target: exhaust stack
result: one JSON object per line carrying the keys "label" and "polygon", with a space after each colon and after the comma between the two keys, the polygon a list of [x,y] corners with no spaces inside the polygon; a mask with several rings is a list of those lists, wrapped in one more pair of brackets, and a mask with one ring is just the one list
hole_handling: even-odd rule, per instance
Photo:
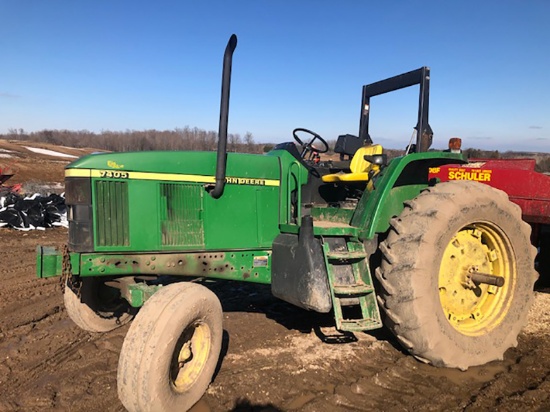
{"label": "exhaust stack", "polygon": [[217,159],[215,182],[214,188],[210,191],[210,195],[215,199],[220,198],[223,193],[225,184],[227,155],[226,151],[227,143],[228,119],[231,74],[232,60],[232,56],[237,44],[237,37],[234,33],[230,38],[227,44],[224,55],[222,79],[221,101],[220,106],[220,115],[218,140]]}

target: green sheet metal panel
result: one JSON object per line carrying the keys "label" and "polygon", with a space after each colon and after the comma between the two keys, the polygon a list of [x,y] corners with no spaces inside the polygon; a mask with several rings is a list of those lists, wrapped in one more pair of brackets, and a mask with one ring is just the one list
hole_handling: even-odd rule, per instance
{"label": "green sheet metal panel", "polygon": [[262,247],[270,248],[274,238],[278,233],[278,215],[277,211],[279,199],[279,187],[273,187],[246,185],[226,185],[223,196],[219,199],[214,199],[209,196],[205,198],[205,207],[204,218],[206,247],[210,250],[223,249],[246,249]]}
{"label": "green sheet metal panel", "polygon": [[301,190],[297,189],[307,183],[309,178],[309,171],[293,156],[287,150],[275,150],[267,153],[267,157],[274,157],[278,158],[280,162],[281,176],[280,180],[279,219],[279,224],[298,224],[300,220],[300,214],[301,208],[293,206],[291,201],[294,191],[294,197],[293,201],[299,204],[301,199]]}
{"label": "green sheet metal panel", "polygon": [[375,182],[375,189],[369,192],[365,191],[359,202],[351,221],[351,225],[361,229],[360,239],[372,239],[376,233],[383,233],[388,230],[391,218],[400,214],[404,207],[404,202],[417,196],[424,188],[428,187],[428,172],[429,168],[451,163],[464,163],[468,161],[460,154],[433,151],[433,152],[412,153],[406,156],[393,159],[388,166],[381,171]]}
{"label": "green sheet metal panel", "polygon": [[[225,190],[221,199],[213,199],[208,193],[209,186],[215,182],[216,152],[149,152],[100,154],[87,156],[72,163],[67,167],[66,176],[91,178],[93,182],[94,220],[103,222],[95,225],[96,251],[130,251],[219,250],[269,248],[279,232],[279,217],[288,215],[286,201],[281,202],[281,197],[288,199],[288,190],[283,188],[288,180],[288,176],[281,176],[281,162],[286,165],[297,162],[288,152],[280,151],[278,155],[272,156],[228,153]],[[299,175],[302,168],[298,163],[295,167]]]}
{"label": "green sheet metal panel", "polygon": [[[145,152],[106,153],[88,155],[74,161],[65,168],[70,169],[90,169],[99,171],[111,178],[119,177],[132,179],[137,178],[144,180],[163,180],[162,176],[158,176],[154,174],[177,175],[179,176],[167,176],[168,181],[175,177],[179,181],[184,181],[204,183],[214,183],[217,153],[213,152],[173,151],[153,151]],[[227,177],[266,179],[280,180],[280,175],[279,161],[277,156],[272,156],[236,153],[227,153]]]}
{"label": "green sheet metal panel", "polygon": [[203,190],[199,185],[193,184],[167,183],[160,183],[160,216],[161,244],[164,246],[177,246],[204,247],[204,229],[202,216],[203,208]]}
{"label": "green sheet metal panel", "polygon": [[94,202],[96,221],[96,241],[98,246],[118,246],[122,247],[130,245],[129,233],[128,188],[128,182],[116,181],[97,180],[95,183],[95,194],[96,202]]}

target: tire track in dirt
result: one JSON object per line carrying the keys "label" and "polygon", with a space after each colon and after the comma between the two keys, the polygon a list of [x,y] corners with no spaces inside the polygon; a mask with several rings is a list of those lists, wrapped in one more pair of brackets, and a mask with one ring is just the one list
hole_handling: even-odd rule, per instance
{"label": "tire track in dirt", "polygon": [[37,312],[28,306],[14,306],[3,309],[3,320],[0,324],[0,333],[8,333],[6,331],[10,330],[17,333],[17,329],[30,325],[34,325],[59,312],[62,307],[58,296],[53,295],[40,300],[42,308],[40,312]]}
{"label": "tire track in dirt", "polygon": [[[116,367],[118,352],[109,348],[117,347],[118,343],[104,343],[115,339],[122,343],[122,337],[88,333],[72,326],[65,313],[60,313],[56,319],[51,319],[47,325],[41,326],[42,334],[34,339],[13,341],[11,346],[16,345],[21,356],[9,365],[12,372],[7,378],[6,392],[18,393],[16,397],[5,397],[11,404],[23,409],[39,407],[73,409],[72,402],[82,398],[82,392],[99,393],[96,389],[90,390],[97,382],[110,381],[110,389],[115,386]],[[115,390],[111,400],[97,403],[118,404]],[[40,348],[44,349],[40,358]],[[35,364],[30,359],[38,360]],[[67,403],[67,398],[74,400]],[[55,376],[55,382],[50,381]]]}
{"label": "tire track in dirt", "polygon": [[550,370],[544,360],[550,359],[550,350],[547,339],[522,334],[518,347],[507,352],[507,361],[509,357],[511,364],[505,373],[500,374],[478,390],[464,410],[469,411],[476,411],[482,408],[489,408],[496,410],[516,411],[519,407],[525,410],[538,410],[543,411],[550,410]]}
{"label": "tire track in dirt", "polygon": [[36,279],[35,274],[35,248],[37,244],[49,244],[59,248],[66,240],[67,233],[66,229],[50,229],[46,233],[37,231],[25,233],[5,229],[0,231],[0,240],[4,246],[0,258],[3,264],[0,268],[0,278],[4,285],[0,292],[0,384],[3,394],[0,404],[0,410],[123,410],[116,395],[116,368],[123,334],[90,334],[80,330],[69,320],[63,307],[63,298],[56,279]]}

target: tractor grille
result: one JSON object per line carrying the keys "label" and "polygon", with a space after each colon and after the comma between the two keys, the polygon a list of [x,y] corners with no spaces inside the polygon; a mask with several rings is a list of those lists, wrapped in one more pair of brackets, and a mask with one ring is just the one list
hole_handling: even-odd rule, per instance
{"label": "tractor grille", "polygon": [[162,244],[166,246],[204,246],[204,233],[203,222],[201,218],[203,207],[203,191],[201,185],[191,184],[177,184],[165,183],[160,185],[161,201],[162,201],[160,213],[162,237]]}
{"label": "tractor grille", "polygon": [[129,246],[129,228],[128,205],[128,186],[127,182],[111,181],[102,181],[100,180],[96,182],[96,207],[97,237],[96,241],[98,246]]}

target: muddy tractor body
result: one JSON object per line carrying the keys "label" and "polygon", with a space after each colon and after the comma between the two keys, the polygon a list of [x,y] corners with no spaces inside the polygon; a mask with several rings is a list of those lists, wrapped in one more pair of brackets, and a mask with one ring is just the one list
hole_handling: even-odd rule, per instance
{"label": "muddy tractor body", "polygon": [[[95,332],[111,330],[133,319],[121,352],[118,373],[118,392],[121,400],[128,410],[180,410],[191,407],[204,393],[213,375],[220,351],[222,331],[221,306],[212,292],[192,280],[206,278],[270,284],[274,296],[305,309],[333,313],[337,330],[360,332],[387,326],[411,354],[436,366],[465,368],[501,358],[505,350],[517,343],[516,337],[525,321],[536,276],[533,269],[534,249],[524,240],[529,237],[529,227],[521,221],[519,210],[501,193],[475,182],[430,183],[428,170],[467,162],[461,155],[428,151],[433,133],[428,123],[429,69],[425,67],[363,87],[358,136],[342,135],[337,142],[338,161],[318,161],[317,153],[329,150],[324,138],[306,129],[294,130],[295,142],[281,143],[265,155],[226,153],[231,57],[237,41],[233,37],[227,45],[224,64],[218,152],[146,152],[97,154],[84,157],[67,166],[65,184],[69,226],[68,246],[61,252],[47,247],[38,247],[37,268],[39,277],[63,276],[65,306],[70,317],[82,328]],[[368,132],[371,97],[418,84],[420,91],[415,145],[410,145],[407,155],[388,162],[381,146],[373,144]]]}

